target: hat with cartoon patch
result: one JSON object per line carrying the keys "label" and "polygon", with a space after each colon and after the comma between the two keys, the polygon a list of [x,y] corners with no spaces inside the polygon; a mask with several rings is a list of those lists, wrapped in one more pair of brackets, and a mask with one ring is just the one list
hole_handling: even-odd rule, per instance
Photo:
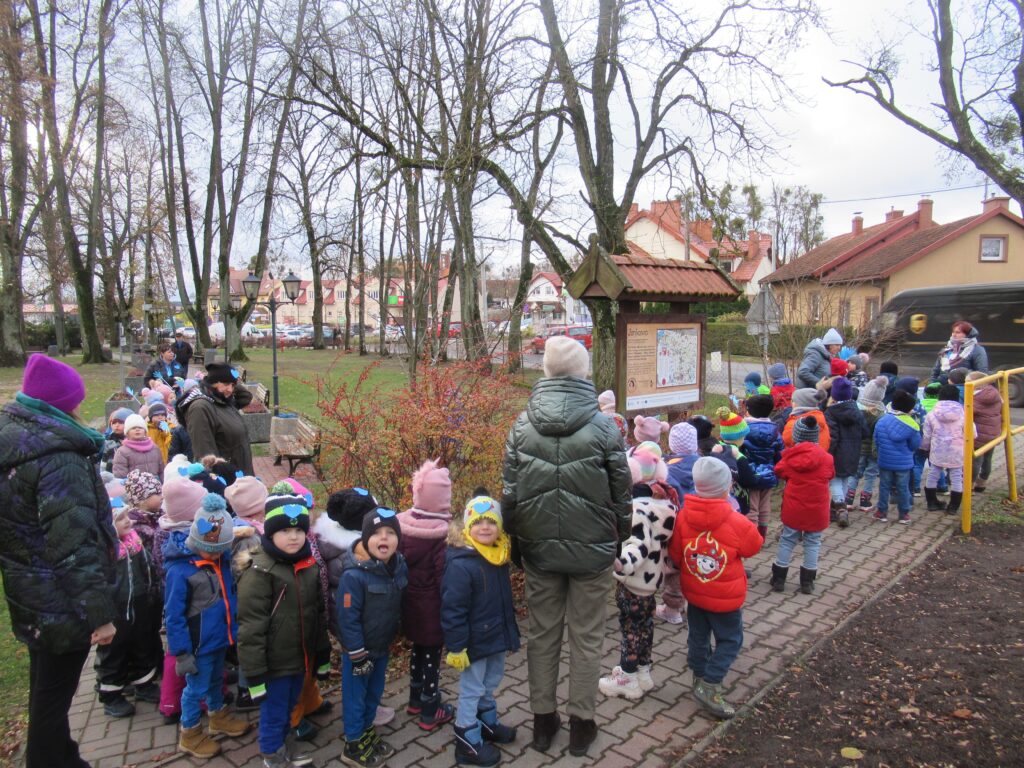
{"label": "hat with cartoon patch", "polygon": [[226,503],[223,497],[209,492],[203,499],[201,508],[197,511],[189,532],[187,545],[193,552],[200,551],[218,554],[228,549],[233,541],[233,519],[227,511]]}

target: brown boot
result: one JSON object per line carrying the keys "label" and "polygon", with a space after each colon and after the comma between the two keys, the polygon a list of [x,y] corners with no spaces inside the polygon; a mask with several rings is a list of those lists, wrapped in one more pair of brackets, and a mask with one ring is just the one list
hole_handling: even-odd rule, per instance
{"label": "brown boot", "polygon": [[226,706],[215,712],[209,712],[209,733],[212,735],[223,734],[232,737],[238,737],[243,735],[249,730],[250,726],[248,721],[237,717],[233,717]]}
{"label": "brown boot", "polygon": [[183,752],[202,759],[209,759],[220,753],[221,749],[220,745],[205,733],[201,723],[191,728],[181,728],[178,746],[179,751]]}

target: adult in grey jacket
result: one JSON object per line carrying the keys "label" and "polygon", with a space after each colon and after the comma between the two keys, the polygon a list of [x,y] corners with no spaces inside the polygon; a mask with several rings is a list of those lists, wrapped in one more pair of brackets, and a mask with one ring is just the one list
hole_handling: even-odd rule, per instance
{"label": "adult in grey jacket", "polygon": [[830,328],[820,339],[816,338],[809,342],[804,349],[803,358],[797,372],[797,388],[814,388],[821,379],[830,375],[830,369],[831,359],[839,354],[844,340],[836,329]]}
{"label": "adult in grey jacket", "polygon": [[545,377],[535,384],[527,407],[514,424],[507,441],[504,471],[503,514],[507,531],[515,539],[526,574],[526,596],[530,614],[528,673],[534,724],[534,747],[545,752],[560,726],[556,694],[563,629],[567,622],[569,631],[570,670],[568,712],[570,719],[570,753],[582,756],[597,734],[594,713],[602,653],[606,602],[612,582],[610,571],[620,542],[628,537],[631,518],[631,476],[615,422],[599,412],[595,388],[587,379],[590,363],[585,347],[568,337],[553,337],[546,343],[544,361]]}

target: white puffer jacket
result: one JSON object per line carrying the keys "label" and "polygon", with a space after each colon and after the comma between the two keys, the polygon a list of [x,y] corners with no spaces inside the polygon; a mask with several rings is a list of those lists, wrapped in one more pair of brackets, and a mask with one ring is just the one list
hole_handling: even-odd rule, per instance
{"label": "white puffer jacket", "polygon": [[653,595],[663,583],[663,560],[668,557],[668,547],[672,534],[678,509],[670,500],[648,497],[641,497],[633,500],[632,528],[630,537],[623,543],[614,574],[615,578],[636,595],[645,596]]}

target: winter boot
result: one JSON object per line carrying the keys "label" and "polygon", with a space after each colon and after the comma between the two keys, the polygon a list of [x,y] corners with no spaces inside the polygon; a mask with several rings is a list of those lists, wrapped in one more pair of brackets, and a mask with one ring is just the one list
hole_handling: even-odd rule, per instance
{"label": "winter boot", "polygon": [[766,525],[757,525],[757,532],[761,535],[763,539],[766,539],[768,530],[768,526]]}
{"label": "winter boot", "polygon": [[937,489],[925,487],[925,494],[927,502],[927,511],[943,511],[947,509],[946,505],[937,499]]}
{"label": "winter boot", "polygon": [[869,512],[872,508],[872,493],[862,491],[860,495],[860,510],[863,512]]}
{"label": "winter boot", "polygon": [[159,703],[160,699],[160,689],[158,685],[151,681],[135,686],[135,698],[136,702]]}
{"label": "winter boot", "polygon": [[372,726],[368,729],[369,739],[370,743],[376,755],[385,760],[395,754],[395,748],[391,745],[383,740],[381,736],[377,733],[375,728]]}
{"label": "winter boot", "polygon": [[977,480],[973,483],[973,493],[984,493],[986,489],[987,485],[987,479],[979,476]]}
{"label": "winter boot", "polygon": [[239,737],[245,734],[250,728],[249,721],[232,716],[227,707],[223,707],[215,712],[209,712],[209,722],[208,727],[210,735],[224,734],[230,737]]}
{"label": "winter boot", "polygon": [[478,711],[477,716],[481,726],[483,740],[493,743],[505,744],[514,742],[516,735],[516,728],[507,726],[500,723],[496,708],[492,708]]}
{"label": "winter boot", "polygon": [[592,719],[582,719],[574,715],[570,715],[570,728],[569,753],[574,756],[581,756],[586,755],[588,748],[595,741],[597,734],[597,727],[596,722]]}
{"label": "winter boot", "polygon": [[294,728],[290,730],[290,736],[297,741],[311,741],[319,734],[319,729],[316,725],[306,718],[302,717],[298,725]]}
{"label": "winter boot", "polygon": [[646,692],[651,690],[656,686],[651,673],[652,667],[651,663],[644,665],[638,665],[637,674],[637,680],[642,691]]}
{"label": "winter boot", "polygon": [[288,765],[292,768],[299,768],[313,765],[313,758],[307,753],[301,751],[293,738],[290,736],[286,737],[285,744],[283,748],[285,755],[289,761]]}
{"label": "winter boot", "polygon": [[499,750],[483,739],[481,723],[477,724],[468,728],[455,727],[455,757],[457,765],[488,766],[495,766],[500,760],[501,755]]}
{"label": "winter boot", "polygon": [[773,563],[771,567],[772,571],[770,582],[771,589],[775,592],[783,592],[788,574],[788,567],[783,567]]}
{"label": "winter boot", "polygon": [[220,753],[221,749],[220,745],[205,733],[201,723],[191,728],[181,728],[178,745],[179,751],[203,759],[209,759]]}
{"label": "winter boot", "polygon": [[837,523],[839,527],[844,529],[848,527],[850,523],[849,518],[849,510],[844,506],[841,505],[837,512]]}
{"label": "winter boot", "polygon": [[373,768],[384,765],[385,759],[378,754],[373,745],[374,732],[368,728],[357,740],[346,741],[344,749],[340,757],[342,762],[351,765]]}
{"label": "winter boot", "polygon": [[701,706],[714,716],[721,719],[731,719],[735,714],[735,710],[723,697],[721,684],[714,684],[701,680],[694,688],[694,697]]}
{"label": "winter boot", "polygon": [[293,754],[287,746],[282,746],[278,751],[272,754],[261,753],[264,768],[302,768],[313,764],[312,758],[308,755]]}
{"label": "winter boot", "polygon": [[441,726],[453,720],[454,716],[454,709],[452,705],[448,703],[442,703],[440,693],[430,699],[422,701],[422,706],[418,723],[417,723],[420,728],[427,731],[432,731]]}
{"label": "winter boot", "polygon": [[845,504],[848,508],[853,507],[855,503],[856,493],[856,489],[848,489],[845,499]]}
{"label": "winter boot", "polygon": [[409,701],[406,710],[407,714],[416,715],[420,714],[422,707],[421,694],[422,684],[410,683]]}
{"label": "winter boot", "polygon": [[560,728],[561,722],[560,718],[557,712],[538,714],[534,715],[532,748],[541,752],[546,752],[550,747],[554,736]]}
{"label": "winter boot", "polygon": [[636,672],[630,673],[623,670],[620,666],[614,667],[610,676],[600,678],[598,686],[600,691],[607,696],[612,697],[621,696],[630,700],[637,700],[642,697],[643,691],[640,686]]}
{"label": "winter boot", "polygon": [[104,714],[109,717],[116,718],[130,717],[135,714],[135,706],[127,700],[121,692],[111,694],[101,694],[101,700],[103,704]]}
{"label": "winter boot", "polygon": [[813,594],[814,588],[814,582],[818,571],[800,567],[800,591],[804,594]]}
{"label": "winter boot", "polygon": [[963,492],[951,491],[949,501],[945,508],[945,512],[948,514],[954,515],[959,513],[962,499]]}
{"label": "winter boot", "polygon": [[830,524],[838,522],[839,518],[838,515],[840,509],[844,509],[843,505],[834,501],[830,501]]}
{"label": "winter boot", "polygon": [[235,706],[236,712],[240,712],[259,711],[261,705],[252,701],[251,695],[248,689],[239,687],[237,691]]}

